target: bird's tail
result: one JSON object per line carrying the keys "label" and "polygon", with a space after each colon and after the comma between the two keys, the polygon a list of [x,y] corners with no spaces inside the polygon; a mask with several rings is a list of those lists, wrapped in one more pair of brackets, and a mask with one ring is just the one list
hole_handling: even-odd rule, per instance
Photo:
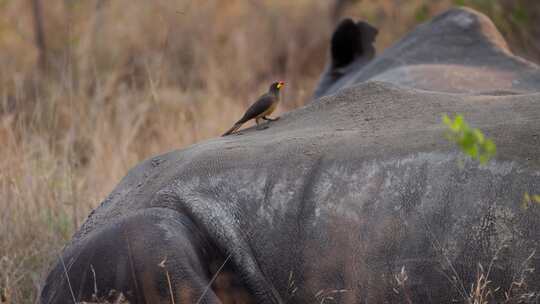
{"label": "bird's tail", "polygon": [[238,122],[234,124],[233,127],[223,134],[222,136],[226,136],[229,135],[237,130],[241,127],[243,123],[242,122]]}

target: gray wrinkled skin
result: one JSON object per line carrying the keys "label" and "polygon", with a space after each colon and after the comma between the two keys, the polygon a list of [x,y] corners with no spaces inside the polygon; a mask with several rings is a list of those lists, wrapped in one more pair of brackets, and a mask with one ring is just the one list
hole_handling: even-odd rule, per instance
{"label": "gray wrinkled skin", "polygon": [[[239,135],[217,138],[146,160],[131,170],[104,202],[89,217],[62,254],[76,299],[89,299],[96,288],[100,297],[110,289],[121,290],[134,303],[169,303],[171,291],[177,303],[218,303],[230,301],[226,294],[255,303],[400,303],[409,299],[414,303],[440,303],[465,302],[482,265],[491,282],[495,299],[501,300],[511,287],[511,294],[540,291],[540,204],[526,210],[520,207],[525,193],[540,193],[540,68],[509,53],[505,43],[490,21],[472,10],[454,9],[415,29],[393,47],[360,68],[348,72],[332,83],[328,80],[329,66],[317,91],[321,98],[284,116],[264,131],[246,130]],[[467,159],[443,138],[440,114],[461,112],[473,126],[481,128],[498,146],[497,158],[483,167]],[[41,299],[42,303],[67,303],[71,298],[62,266],[59,262],[48,276]],[[220,288],[212,278],[221,265],[226,265],[221,272],[230,274],[236,284]],[[406,273],[407,279],[402,287],[396,281]],[[524,300],[537,304],[538,294]],[[518,288],[510,284],[521,280],[525,283]],[[164,269],[157,265],[167,257]]]}

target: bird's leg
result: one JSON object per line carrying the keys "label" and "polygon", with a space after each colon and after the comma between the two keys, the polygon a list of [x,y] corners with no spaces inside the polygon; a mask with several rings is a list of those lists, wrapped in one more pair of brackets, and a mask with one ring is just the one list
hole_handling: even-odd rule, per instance
{"label": "bird's leg", "polygon": [[256,118],[255,120],[257,125],[256,129],[259,130],[263,130],[268,128],[269,127],[265,125],[261,125],[260,122],[260,118]]}
{"label": "bird's leg", "polygon": [[264,116],[261,118],[268,121],[276,121],[280,119],[280,117],[272,118]]}

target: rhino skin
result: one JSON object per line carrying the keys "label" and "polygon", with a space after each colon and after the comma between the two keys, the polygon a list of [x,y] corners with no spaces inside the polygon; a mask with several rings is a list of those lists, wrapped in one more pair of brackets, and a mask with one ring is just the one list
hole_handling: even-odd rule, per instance
{"label": "rhino skin", "polygon": [[[312,102],[286,114],[266,130],[249,129],[237,135],[212,139],[149,159],[136,166],[89,216],[47,276],[41,295],[41,303],[68,303],[103,299],[119,293],[131,303],[335,303],[467,303],[483,273],[492,292],[489,302],[503,302],[506,294],[518,303],[538,303],[540,287],[540,204],[522,208],[524,195],[540,193],[540,67],[513,55],[492,23],[484,16],[470,9],[452,9],[420,26],[376,58],[372,44],[378,31],[364,22],[343,21],[332,38],[331,57]],[[469,160],[444,138],[440,118],[442,113],[462,113],[473,126],[480,128],[498,145],[497,157],[484,166]]]}

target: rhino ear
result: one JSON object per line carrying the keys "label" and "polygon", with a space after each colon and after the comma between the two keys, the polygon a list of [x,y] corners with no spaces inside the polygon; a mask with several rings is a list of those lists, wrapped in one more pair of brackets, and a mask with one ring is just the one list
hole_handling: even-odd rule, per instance
{"label": "rhino ear", "polygon": [[361,39],[361,44],[363,52],[369,51],[367,50],[371,48],[375,49],[374,48],[373,44],[375,41],[376,37],[378,33],[378,30],[374,27],[368,23],[363,21],[358,21],[356,25],[360,30]]}
{"label": "rhino ear", "polygon": [[350,19],[344,19],[339,23],[334,32],[332,37],[331,44],[332,68],[337,68],[345,66],[349,64],[358,57],[363,56],[374,56],[374,50],[373,43],[378,32],[378,30],[366,22],[360,21],[357,24]]}

